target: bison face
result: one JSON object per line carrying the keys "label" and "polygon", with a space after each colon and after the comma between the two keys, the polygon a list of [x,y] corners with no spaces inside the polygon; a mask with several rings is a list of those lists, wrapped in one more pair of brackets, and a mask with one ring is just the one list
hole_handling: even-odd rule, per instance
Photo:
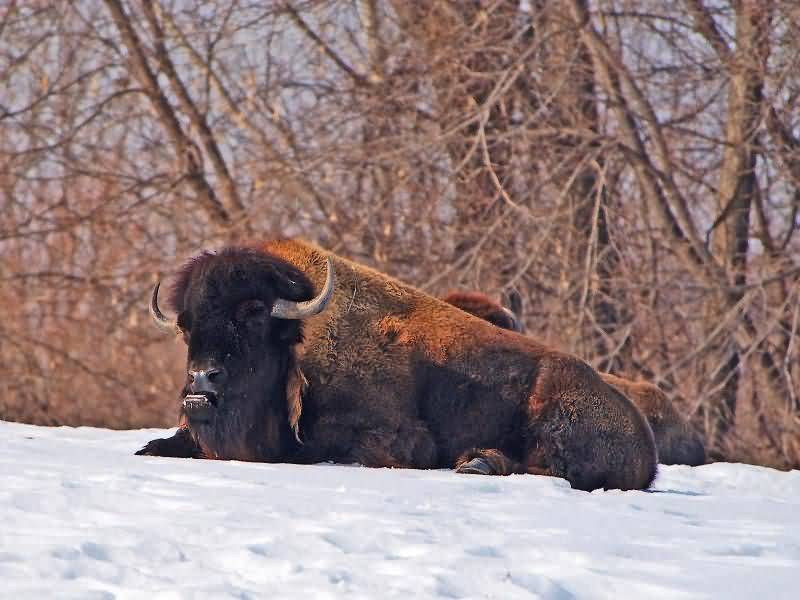
{"label": "bison face", "polygon": [[211,311],[200,310],[197,317],[190,308],[179,313],[177,324],[187,345],[187,375],[183,392],[183,411],[192,427],[216,426],[218,417],[222,420],[250,405],[267,391],[277,386],[293,347],[301,338],[299,322],[271,319],[268,305],[263,299],[250,298],[229,306],[223,306]]}
{"label": "bison face", "polygon": [[279,457],[291,439],[286,394],[288,373],[294,365],[295,346],[302,341],[301,320],[323,310],[332,294],[333,274],[329,260],[326,284],[318,296],[312,299],[313,287],[306,277],[290,264],[251,248],[229,248],[215,254],[206,253],[190,261],[181,272],[170,297],[170,306],[178,315],[175,321],[167,319],[157,306],[158,284],[154,289],[151,305],[151,313],[159,327],[181,333],[187,345],[187,375],[182,394],[182,412],[193,436],[207,456],[243,460],[267,460]]}

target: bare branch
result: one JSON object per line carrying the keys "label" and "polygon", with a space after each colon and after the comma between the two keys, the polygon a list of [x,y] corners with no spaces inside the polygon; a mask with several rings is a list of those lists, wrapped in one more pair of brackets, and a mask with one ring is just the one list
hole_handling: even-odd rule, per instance
{"label": "bare branch", "polygon": [[692,17],[696,30],[705,38],[714,50],[722,64],[727,64],[731,58],[731,51],[724,39],[707,7],[704,5],[703,0],[686,0],[687,9]]}
{"label": "bare branch", "polygon": [[207,210],[210,217],[220,225],[228,225],[231,221],[231,216],[218,198],[212,187],[204,177],[201,166],[197,160],[195,145],[184,132],[169,102],[160,87],[154,74],[148,64],[140,40],[133,27],[119,0],[104,0],[129,52],[134,68],[134,74],[144,89],[150,101],[160,118],[161,123],[172,142],[176,154],[184,158],[185,178],[196,194],[200,203]]}
{"label": "bare branch", "polygon": [[[669,152],[654,111],[636,84],[625,66],[614,55],[592,25],[588,11],[583,3],[578,0],[570,0],[570,5],[575,22],[580,28],[581,38],[590,50],[600,79],[611,99],[626,141],[637,160],[636,174],[652,205],[657,209],[665,226],[681,247],[685,248],[690,267],[699,273],[712,274],[720,280],[719,268],[700,240],[686,202],[671,177]],[[655,144],[655,154],[659,161],[658,168],[663,175],[662,184],[651,175],[657,168],[650,165],[650,155],[639,132],[634,116],[635,112],[622,88],[624,83],[633,97],[633,101],[648,127]],[[677,217],[672,210],[669,199],[677,209]]]}
{"label": "bare branch", "polygon": [[219,185],[222,191],[222,202],[233,219],[242,216],[245,210],[238,194],[236,185],[231,176],[227,165],[222,155],[216,140],[204,116],[190,96],[179,76],[164,44],[164,34],[155,12],[152,0],[143,0],[142,5],[145,16],[153,32],[154,37],[155,55],[161,69],[166,75],[183,111],[188,117],[199,138],[210,161]]}
{"label": "bare branch", "polygon": [[289,3],[285,3],[284,8],[294,23],[318,48],[322,52],[335,64],[358,86],[366,86],[370,84],[366,77],[358,73],[343,60],[334,49],[321,38],[306,22],[295,8]]}

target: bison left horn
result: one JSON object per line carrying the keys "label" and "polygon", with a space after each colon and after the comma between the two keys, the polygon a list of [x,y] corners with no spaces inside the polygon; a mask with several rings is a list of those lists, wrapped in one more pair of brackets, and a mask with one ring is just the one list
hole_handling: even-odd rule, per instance
{"label": "bison left horn", "polygon": [[160,310],[158,306],[158,293],[161,282],[157,282],[153,290],[149,309],[154,321],[159,328],[166,332],[175,333],[178,331],[177,322],[166,317]]}
{"label": "bison left horn", "polygon": [[317,314],[324,310],[332,296],[334,281],[333,265],[330,256],[326,261],[327,276],[324,286],[320,293],[314,298],[310,300],[301,302],[297,302],[284,299],[277,299],[274,304],[272,309],[271,316],[280,319],[303,319]]}

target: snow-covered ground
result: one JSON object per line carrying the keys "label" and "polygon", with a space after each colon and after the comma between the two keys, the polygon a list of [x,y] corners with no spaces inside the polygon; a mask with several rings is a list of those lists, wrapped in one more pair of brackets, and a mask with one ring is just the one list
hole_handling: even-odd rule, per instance
{"label": "snow-covered ground", "polygon": [[374,469],[337,465],[295,466],[137,457],[131,454],[148,440],[170,434],[162,429],[119,432],[87,428],[47,428],[0,422],[0,598],[494,598],[498,599],[643,598],[755,598],[762,600],[797,598],[800,573],[800,475],[732,463],[695,467],[662,467],[652,492],[578,492],[562,480],[534,476],[486,477],[448,472]]}

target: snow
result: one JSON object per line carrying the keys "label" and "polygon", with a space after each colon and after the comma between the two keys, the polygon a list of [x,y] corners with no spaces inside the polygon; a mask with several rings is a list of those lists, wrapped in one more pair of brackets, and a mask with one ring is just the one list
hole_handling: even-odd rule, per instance
{"label": "snow", "polygon": [[663,465],[652,492],[583,492],[572,490],[564,480],[533,476],[488,477],[440,471],[370,469],[347,465],[281,465],[139,457],[132,454],[148,440],[171,434],[166,430],[113,431],[88,428],[47,428],[0,421],[0,597],[18,598],[494,598],[498,599],[645,598],[796,598],[800,558],[800,473],[724,463],[695,468]]}

